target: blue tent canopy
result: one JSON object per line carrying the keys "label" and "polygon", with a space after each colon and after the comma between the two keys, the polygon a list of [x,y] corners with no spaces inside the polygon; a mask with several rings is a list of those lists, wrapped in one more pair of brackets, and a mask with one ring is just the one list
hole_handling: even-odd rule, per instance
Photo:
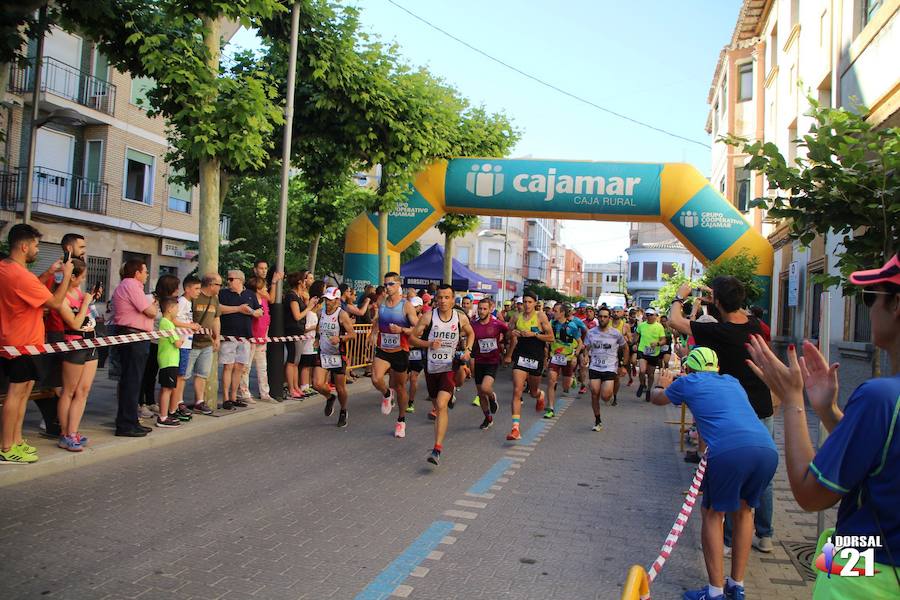
{"label": "blue tent canopy", "polygon": [[[423,288],[432,283],[440,284],[443,280],[443,272],[444,250],[439,244],[434,244],[419,256],[402,265],[400,271],[404,286],[419,288]],[[476,291],[488,294],[497,294],[497,283],[486,278],[471,270],[454,258],[452,264],[452,285],[455,291]]]}

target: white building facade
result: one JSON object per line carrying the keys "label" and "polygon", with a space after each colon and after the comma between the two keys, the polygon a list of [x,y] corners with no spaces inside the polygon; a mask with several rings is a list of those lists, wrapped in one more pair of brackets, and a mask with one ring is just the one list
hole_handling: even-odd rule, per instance
{"label": "white building facade", "polygon": [[664,276],[674,275],[677,265],[686,273],[693,273],[694,278],[700,276],[703,270],[702,264],[679,242],[673,238],[666,241],[639,243],[631,246],[626,250],[628,257],[627,290],[635,305],[645,308],[657,297],[659,290],[665,283]]}

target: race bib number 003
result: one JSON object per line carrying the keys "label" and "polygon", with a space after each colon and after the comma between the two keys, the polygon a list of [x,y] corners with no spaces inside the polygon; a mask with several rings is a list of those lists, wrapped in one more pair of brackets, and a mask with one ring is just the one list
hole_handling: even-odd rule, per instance
{"label": "race bib number 003", "polygon": [[443,349],[435,351],[433,350],[429,351],[428,358],[428,371],[432,373],[437,373],[446,372],[452,370],[453,360],[453,351],[449,349]]}
{"label": "race bib number 003", "polygon": [[567,365],[568,361],[568,357],[561,353],[557,353],[552,355],[551,360],[551,364],[559,366],[563,366]]}
{"label": "race bib number 003", "polygon": [[484,339],[478,339],[480,353],[484,354],[489,353],[498,349],[497,340],[494,338],[488,338]]}
{"label": "race bib number 003", "polygon": [[400,334],[386,333],[381,333],[381,348],[386,349],[391,349],[391,350],[400,348]]}
{"label": "race bib number 003", "polygon": [[342,367],[342,359],[340,355],[324,354],[320,354],[320,363],[322,368],[327,369],[336,369]]}
{"label": "race bib number 003", "polygon": [[517,366],[530,370],[537,369],[539,364],[538,360],[525,357],[526,356],[519,356],[517,362]]}

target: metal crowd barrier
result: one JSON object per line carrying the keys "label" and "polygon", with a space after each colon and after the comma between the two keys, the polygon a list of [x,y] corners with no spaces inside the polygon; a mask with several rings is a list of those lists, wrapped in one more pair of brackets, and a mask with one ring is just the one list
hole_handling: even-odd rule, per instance
{"label": "metal crowd barrier", "polygon": [[371,324],[356,324],[354,327],[355,337],[351,339],[347,342],[347,355],[348,369],[354,369],[366,367],[371,365],[374,357],[374,347],[368,343],[367,339],[370,334],[372,326]]}

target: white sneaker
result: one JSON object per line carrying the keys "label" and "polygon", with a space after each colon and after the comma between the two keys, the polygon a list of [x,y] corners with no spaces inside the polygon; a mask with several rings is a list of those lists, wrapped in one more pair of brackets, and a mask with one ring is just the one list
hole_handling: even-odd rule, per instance
{"label": "white sneaker", "polygon": [[754,536],[753,541],[753,547],[754,547],[761,552],[765,553],[769,553],[773,552],[774,548],[773,540],[771,536],[764,537],[760,537]]}
{"label": "white sneaker", "polygon": [[395,401],[396,394],[394,390],[390,388],[389,396],[382,398],[381,407],[381,411],[383,415],[389,415],[393,408]]}
{"label": "white sneaker", "polygon": [[145,405],[141,405],[140,409],[138,414],[139,418],[143,418],[148,419],[154,416],[154,413]]}
{"label": "white sneaker", "polygon": [[405,422],[396,422],[395,427],[394,438],[405,438],[405,434],[406,424]]}

